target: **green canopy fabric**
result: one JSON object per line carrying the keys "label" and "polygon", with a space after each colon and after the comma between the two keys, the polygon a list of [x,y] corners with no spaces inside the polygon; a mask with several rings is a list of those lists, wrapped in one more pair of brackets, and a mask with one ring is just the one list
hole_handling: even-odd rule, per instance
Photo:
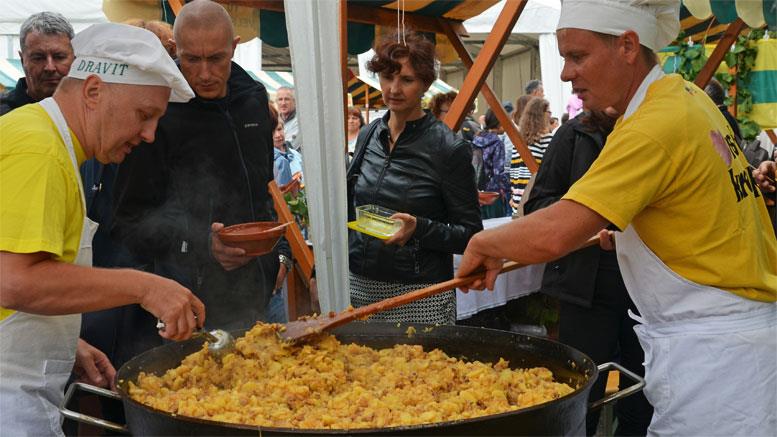
{"label": "green canopy fabric", "polygon": [[777,0],[683,0],[680,14],[681,26],[686,38],[690,37],[695,42],[705,41],[710,42],[719,39],[729,24],[740,17],[749,27],[758,28],[765,26],[773,30],[777,30]]}

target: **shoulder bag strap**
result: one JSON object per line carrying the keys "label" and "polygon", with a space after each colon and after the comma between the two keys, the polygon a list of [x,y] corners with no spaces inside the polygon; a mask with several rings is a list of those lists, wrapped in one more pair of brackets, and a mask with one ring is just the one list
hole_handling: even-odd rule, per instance
{"label": "shoulder bag strap", "polygon": [[353,159],[350,164],[347,171],[346,178],[347,185],[348,217],[349,221],[355,220],[354,192],[356,181],[360,173],[360,170],[368,144],[381,119],[377,119],[369,125],[368,129],[362,130],[358,136]]}
{"label": "shoulder bag strap", "polygon": [[348,168],[346,177],[349,181],[352,177],[357,177],[361,166],[368,143],[381,120],[377,119],[368,125],[368,129],[362,131],[358,136],[353,159]]}

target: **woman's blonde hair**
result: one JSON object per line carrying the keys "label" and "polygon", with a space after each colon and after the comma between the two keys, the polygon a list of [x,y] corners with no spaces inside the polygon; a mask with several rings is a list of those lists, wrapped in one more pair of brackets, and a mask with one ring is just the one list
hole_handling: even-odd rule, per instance
{"label": "woman's blonde hair", "polygon": [[513,120],[516,125],[520,125],[520,119],[526,107],[528,102],[536,96],[528,95],[522,95],[516,99],[515,109],[513,113]]}
{"label": "woman's blonde hair", "polygon": [[527,104],[520,119],[519,127],[520,132],[527,144],[533,143],[540,139],[545,134],[549,131],[548,120],[546,113],[549,109],[549,101],[539,97],[533,97]]}

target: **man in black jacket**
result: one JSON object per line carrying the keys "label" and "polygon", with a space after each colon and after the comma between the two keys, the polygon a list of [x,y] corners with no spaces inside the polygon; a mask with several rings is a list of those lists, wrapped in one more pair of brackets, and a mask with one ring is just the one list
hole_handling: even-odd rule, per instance
{"label": "man in black jacket", "polygon": [[74,60],[74,55],[71,40],[74,36],[73,28],[63,15],[53,12],[42,12],[31,15],[23,22],[20,31],[20,55],[25,76],[19,79],[15,87],[0,97],[0,116],[24,105],[37,102],[52,95],[56,89],[61,79],[67,75]]}
{"label": "man in black jacket", "polygon": [[[556,260],[547,263],[543,278],[541,292],[559,299],[559,341],[582,351],[596,362],[619,361],[622,365],[640,375],[644,375],[644,354],[633,328],[636,322],[627,315],[629,310],[638,315],[638,311],[629,296],[621,275],[615,251],[596,246],[578,250]],[[586,112],[562,125],[554,136],[546,152],[524,210],[528,214],[558,202],[575,182],[583,176],[603,150],[606,137],[612,130],[615,120],[602,113]],[[617,402],[615,409],[618,425],[615,435],[645,435],[652,416],[653,410],[642,392]],[[600,375],[589,394],[589,400],[601,399],[604,395],[607,375]],[[595,435],[600,411],[588,412],[586,420],[586,435]]]}
{"label": "man in black jacket", "polygon": [[[273,205],[266,185],[273,179],[273,148],[266,90],[230,59],[240,38],[235,36],[230,18],[222,6],[206,0],[197,0],[185,5],[176,19],[174,33],[181,71],[197,95],[191,102],[171,105],[159,124],[153,146],[141,145],[120,167],[115,189],[116,215],[112,232],[138,259],[156,272],[186,284],[209,308],[206,328],[236,329],[247,328],[265,315],[265,309],[277,280],[285,276],[285,266],[279,273],[279,252],[251,258],[241,249],[225,245],[218,237],[218,231],[225,226],[246,222],[274,220]],[[136,321],[136,326],[153,332],[155,321]],[[137,336],[136,344],[152,336]],[[284,256],[290,255],[286,246]]]}

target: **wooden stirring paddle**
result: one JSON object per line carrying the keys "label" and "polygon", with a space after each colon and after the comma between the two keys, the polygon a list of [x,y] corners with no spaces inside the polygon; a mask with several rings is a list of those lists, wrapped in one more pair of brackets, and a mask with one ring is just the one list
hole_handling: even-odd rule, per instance
{"label": "wooden stirring paddle", "polygon": [[[287,323],[284,330],[279,332],[279,336],[283,341],[294,343],[332,329],[358,319],[365,319],[372,314],[394,308],[431,296],[450,290],[455,289],[471,284],[476,280],[485,278],[485,271],[481,270],[471,275],[460,278],[456,278],[398,296],[393,297],[358,308],[346,310],[340,313],[331,313],[327,316],[321,316],[313,318],[301,319]],[[504,264],[499,273],[508,272],[527,265],[509,261]],[[581,248],[587,247],[599,244],[599,237],[592,237]]]}

